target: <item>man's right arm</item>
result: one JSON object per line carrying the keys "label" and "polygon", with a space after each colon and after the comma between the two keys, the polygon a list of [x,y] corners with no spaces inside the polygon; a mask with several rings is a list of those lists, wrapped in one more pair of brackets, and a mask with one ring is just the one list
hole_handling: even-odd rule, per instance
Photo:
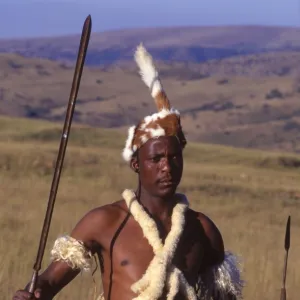
{"label": "man's right arm", "polygon": [[[59,291],[70,282],[78,275],[80,271],[72,269],[67,263],[60,261],[56,262],[52,262],[47,268],[39,277],[37,281],[35,292],[35,298],[43,300],[52,300]],[[13,298],[15,300],[27,299],[29,295],[28,291],[30,283],[28,283],[24,290],[17,291]]]}
{"label": "man's right arm", "polygon": [[[78,248],[82,252],[83,250],[91,255],[94,255],[100,245],[94,239],[105,224],[106,216],[107,215],[106,210],[99,208],[91,211],[84,216],[77,224],[71,233],[70,237],[66,237],[69,243],[65,245],[61,243],[53,248],[56,258],[39,277],[37,283],[35,294],[35,299],[50,300],[64,287],[69,283],[80,273],[80,269],[75,267],[76,263],[72,265],[71,261],[66,261],[66,251],[68,251],[68,247],[70,247],[70,241],[74,241],[74,246]],[[24,290],[17,291],[13,297],[13,300],[18,300],[29,299],[28,289],[29,285],[28,283]],[[84,254],[79,252],[78,260],[82,263],[83,259],[79,260],[81,256],[82,258]],[[69,256],[74,258],[73,254]]]}

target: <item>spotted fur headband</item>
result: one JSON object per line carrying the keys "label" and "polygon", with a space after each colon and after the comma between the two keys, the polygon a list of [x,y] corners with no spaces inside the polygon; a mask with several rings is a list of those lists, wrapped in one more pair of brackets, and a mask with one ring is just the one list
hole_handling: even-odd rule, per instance
{"label": "spotted fur headband", "polygon": [[186,144],[186,140],[181,125],[179,111],[170,106],[170,102],[164,90],[151,56],[141,43],[137,48],[134,57],[139,68],[139,72],[143,81],[150,90],[152,98],[154,99],[158,112],[152,114],[143,118],[138,124],[129,128],[128,135],[122,154],[124,160],[128,162],[130,161],[136,151],[151,138],[156,138],[162,136],[176,136],[181,144],[182,148],[184,148]]}

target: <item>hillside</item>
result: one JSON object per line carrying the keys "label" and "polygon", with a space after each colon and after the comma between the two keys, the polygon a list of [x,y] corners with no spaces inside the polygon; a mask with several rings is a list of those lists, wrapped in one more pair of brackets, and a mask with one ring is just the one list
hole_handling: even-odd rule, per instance
{"label": "hillside", "polygon": [[[223,27],[181,27],[159,28],[138,29],[101,32],[103,33],[92,32],[91,39],[86,61],[88,65],[102,65],[113,64],[123,61],[131,61],[131,57],[135,47],[142,41],[153,54],[156,60],[171,61],[201,62],[213,59],[218,59],[240,55],[263,53],[273,51],[299,51],[300,47],[300,28],[256,26],[225,26]],[[0,40],[0,52],[12,52],[21,54],[30,57],[40,57],[50,59],[72,61],[76,58],[80,36],[78,35],[66,36],[48,38],[38,38],[7,40]],[[81,28],[77,28],[80,34]]]}
{"label": "hillside", "polygon": [[[300,63],[300,53],[292,52],[286,52],[230,58],[219,61],[211,61],[200,64],[166,63],[157,63],[165,88],[174,106],[182,111],[182,121],[189,140],[229,145],[240,147],[300,152],[299,134],[300,124],[300,80],[298,76],[298,67]],[[62,123],[64,117],[73,75],[73,67],[62,63],[43,59],[32,59],[13,54],[0,54],[0,115],[45,119]],[[85,67],[73,121],[97,127],[118,128],[122,131],[137,120],[155,110],[154,104],[147,89],[138,76],[136,68],[131,65],[105,67]]]}
{"label": "hillside", "polygon": [[[299,208],[300,190],[299,155],[248,150],[239,150],[234,148],[203,144],[189,143],[184,151],[185,163],[183,179],[178,191],[186,193],[192,208],[204,212],[216,223],[222,233],[226,249],[233,251],[242,258],[243,268],[243,277],[246,281],[244,300],[268,300],[279,298],[284,254],[283,244],[287,217],[291,214],[292,220],[287,285],[288,297],[296,300],[299,292],[300,242],[298,238],[300,231],[300,219]],[[61,132],[61,125],[34,120],[0,117],[0,176],[1,188],[0,199],[1,203],[0,218],[1,237],[4,242],[0,243],[0,275],[1,299],[10,300],[14,291],[22,287],[30,280],[47,203]],[[72,127],[61,178],[44,258],[43,269],[49,263],[49,252],[56,237],[62,234],[67,234],[84,214],[91,209],[120,199],[121,192],[126,188],[135,188],[136,176],[121,159],[121,152],[126,137],[113,129],[97,129],[77,125]],[[84,274],[77,278],[56,297],[57,300],[92,299],[93,283],[90,274]],[[98,269],[95,276],[97,283],[100,278]]]}

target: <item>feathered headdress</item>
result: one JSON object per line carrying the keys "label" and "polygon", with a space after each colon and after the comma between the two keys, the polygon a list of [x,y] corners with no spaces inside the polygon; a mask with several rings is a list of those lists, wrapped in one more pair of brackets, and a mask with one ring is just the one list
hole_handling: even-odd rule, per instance
{"label": "feathered headdress", "polygon": [[155,101],[158,112],[148,116],[143,119],[135,126],[130,127],[128,131],[128,137],[122,154],[125,161],[130,161],[134,153],[144,144],[150,139],[162,136],[176,136],[181,144],[182,148],[184,148],[186,144],[186,140],[181,127],[179,111],[171,107],[170,102],[164,90],[151,56],[141,43],[137,48],[134,58],[140,70],[140,74],[142,79],[149,89],[150,89],[151,95]]}

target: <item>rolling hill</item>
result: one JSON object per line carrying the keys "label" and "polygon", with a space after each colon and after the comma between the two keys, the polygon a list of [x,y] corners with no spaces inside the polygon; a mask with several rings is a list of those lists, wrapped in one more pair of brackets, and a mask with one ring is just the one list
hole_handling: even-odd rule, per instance
{"label": "rolling hill", "polygon": [[[219,61],[211,61],[198,64],[172,63],[159,63],[158,68],[161,74],[165,88],[174,106],[181,111],[183,125],[189,140],[228,145],[240,147],[300,152],[300,101],[300,81],[297,74],[300,61],[300,55],[297,51],[229,58]],[[73,74],[73,67],[63,63],[42,59],[27,58],[14,54],[1,54],[0,59],[0,114],[10,116],[46,119],[53,121],[63,122]],[[118,128],[122,131],[145,115],[155,111],[154,104],[147,89],[140,79],[134,66],[90,67],[85,67],[73,121],[97,127]]]}
{"label": "rolling hill", "polygon": [[[213,59],[219,59],[241,55],[262,53],[278,51],[299,51],[300,47],[300,28],[256,26],[225,26],[223,27],[181,27],[159,28],[135,29],[103,32],[103,33],[92,32],[90,44],[86,62],[89,65],[106,65],[124,61],[130,61],[135,47],[142,41],[157,60],[170,61],[201,62]],[[0,52],[16,53],[30,57],[39,57],[56,60],[75,61],[80,37],[81,36],[77,35],[48,38],[38,38],[7,40],[0,40]]]}
{"label": "rolling hill", "polygon": [[[300,92],[300,29],[294,28],[251,26],[233,26],[231,27],[197,27],[155,28],[92,33],[87,59],[74,118],[74,122],[101,127],[116,127],[123,131],[130,125],[155,109],[149,94],[139,77],[132,56],[135,47],[142,41],[155,58],[166,89],[174,105],[181,110],[185,129],[190,140],[242,147],[300,152],[300,104],[299,100]],[[0,114],[19,117],[38,118],[62,122],[64,116],[73,74],[73,63],[77,54],[79,35],[61,37],[9,40],[0,40],[0,61]]]}

